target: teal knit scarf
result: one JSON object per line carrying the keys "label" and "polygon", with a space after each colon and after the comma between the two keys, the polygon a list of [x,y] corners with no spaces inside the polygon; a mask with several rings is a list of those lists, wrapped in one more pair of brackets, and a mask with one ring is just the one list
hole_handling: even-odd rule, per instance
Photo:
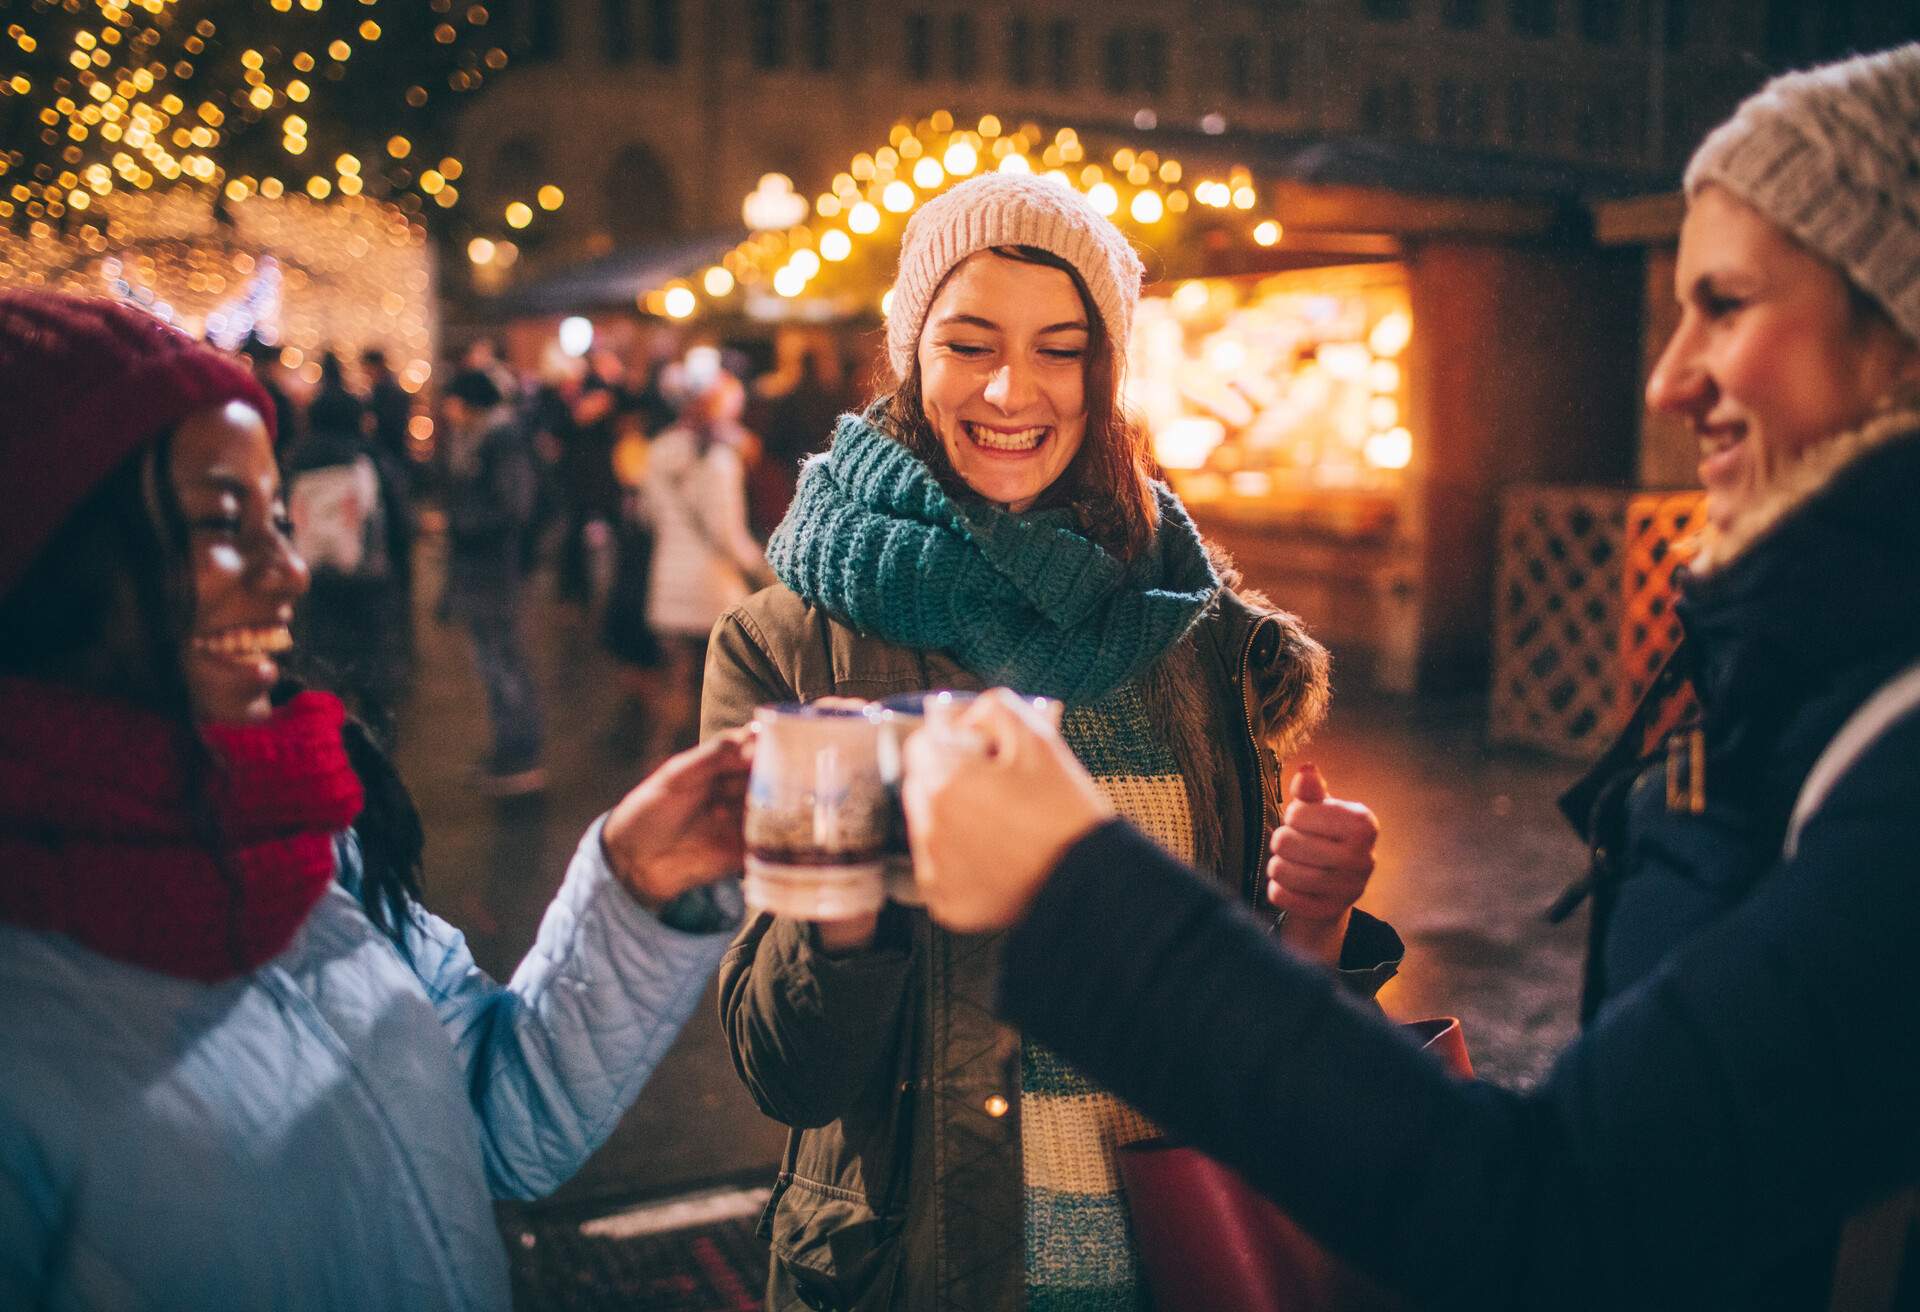
{"label": "teal knit scarf", "polygon": [[1151,548],[1128,566],[1076,530],[1066,509],[1016,515],[985,503],[961,503],[950,497],[924,463],[861,416],[841,418],[830,451],[807,462],[791,508],[769,543],[768,560],[779,579],[800,596],[864,632],[909,647],[944,651],[985,681],[1077,703],[1104,695],[1144,671],[1190,628],[1221,586],[1189,516],[1170,490],[1156,483],[1161,526]]}

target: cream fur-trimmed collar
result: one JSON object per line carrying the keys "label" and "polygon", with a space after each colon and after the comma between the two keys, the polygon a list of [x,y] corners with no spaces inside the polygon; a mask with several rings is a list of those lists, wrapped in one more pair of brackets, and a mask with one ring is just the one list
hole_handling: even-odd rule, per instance
{"label": "cream fur-trimmed collar", "polygon": [[1816,499],[1841,471],[1868,452],[1902,440],[1920,440],[1920,391],[1904,390],[1886,402],[1862,425],[1811,449],[1776,478],[1761,500],[1721,533],[1711,536],[1689,568],[1701,578],[1725,568],[1801,507]]}

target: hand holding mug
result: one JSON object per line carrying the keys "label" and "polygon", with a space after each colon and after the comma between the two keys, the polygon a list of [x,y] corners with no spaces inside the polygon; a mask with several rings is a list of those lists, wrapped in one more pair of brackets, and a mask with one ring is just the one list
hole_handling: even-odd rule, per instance
{"label": "hand holding mug", "polygon": [[950,929],[971,933],[1005,927],[1018,919],[1068,847],[1112,814],[1112,807],[1039,708],[1004,689],[982,695],[952,718],[941,717],[907,742],[903,791],[916,877],[932,917]]}
{"label": "hand holding mug", "polygon": [[614,806],[601,830],[601,845],[616,876],[642,904],[656,910],[681,893],[739,871],[743,858],[742,821],[750,758],[747,733],[743,730],[718,736],[697,747],[670,757]]}

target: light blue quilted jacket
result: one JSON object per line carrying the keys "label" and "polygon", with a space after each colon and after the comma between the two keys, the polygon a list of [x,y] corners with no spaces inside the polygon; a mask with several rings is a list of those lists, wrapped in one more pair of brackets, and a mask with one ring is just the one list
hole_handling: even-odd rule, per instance
{"label": "light blue quilted jacket", "polygon": [[360,860],[350,841],[341,842],[341,876],[285,952],[248,976],[211,987],[107,960],[62,937],[0,926],[0,1308],[99,1309],[507,1309],[508,1269],[489,1200],[541,1196],[562,1183],[609,1134],[696,1006],[740,917],[736,888],[713,890],[725,926],[704,935],[678,932],[645,911],[613,879],[600,850],[598,823],[585,836],[530,953],[504,988],[478,970],[459,931],[421,910],[410,927],[411,967],[366,918],[354,896]]}

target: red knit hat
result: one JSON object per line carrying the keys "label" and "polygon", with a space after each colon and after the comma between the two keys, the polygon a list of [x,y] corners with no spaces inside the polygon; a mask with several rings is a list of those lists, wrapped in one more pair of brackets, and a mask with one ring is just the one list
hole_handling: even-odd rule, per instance
{"label": "red knit hat", "polygon": [[137,308],[116,302],[48,292],[0,290],[0,597],[12,589],[63,522],[125,458],[193,413],[237,399],[255,407],[272,434],[276,414],[266,392],[240,362],[196,341]]}

